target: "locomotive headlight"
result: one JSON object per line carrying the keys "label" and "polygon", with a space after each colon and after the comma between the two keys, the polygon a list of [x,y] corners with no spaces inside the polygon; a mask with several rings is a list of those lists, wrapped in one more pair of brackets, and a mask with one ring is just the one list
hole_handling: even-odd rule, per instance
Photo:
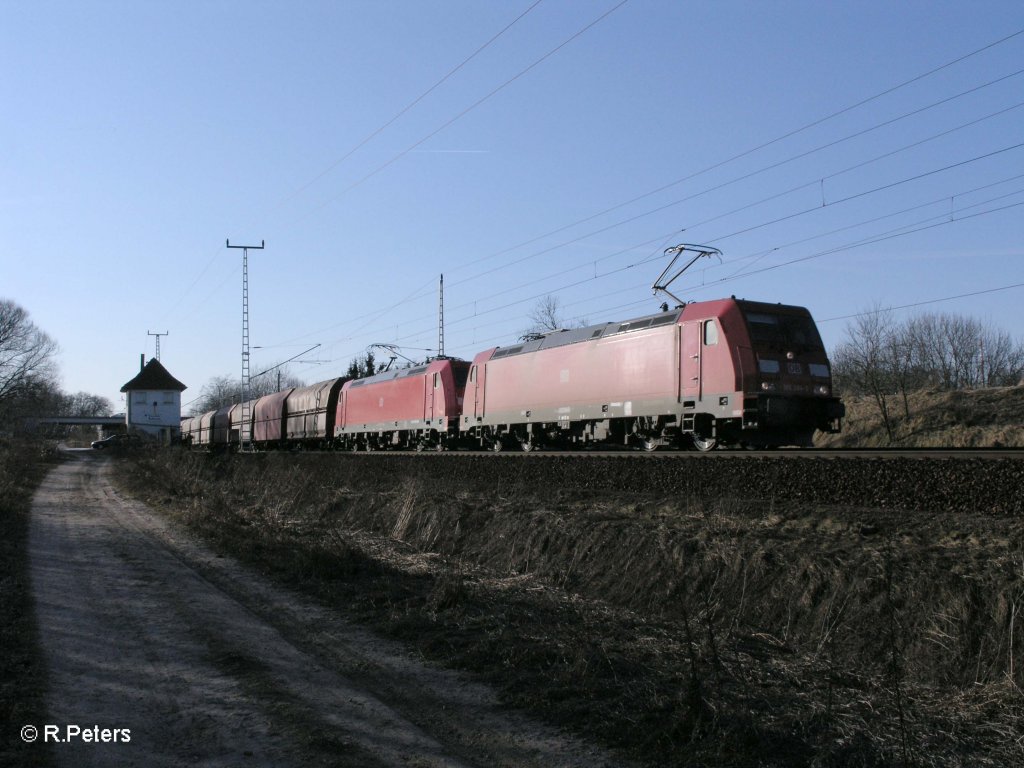
{"label": "locomotive headlight", "polygon": [[770,392],[775,391],[776,386],[774,382],[764,381],[761,384],[761,389],[765,391]]}
{"label": "locomotive headlight", "polygon": [[828,396],[830,393],[830,388],[826,385],[817,385],[814,389],[815,394],[824,396]]}

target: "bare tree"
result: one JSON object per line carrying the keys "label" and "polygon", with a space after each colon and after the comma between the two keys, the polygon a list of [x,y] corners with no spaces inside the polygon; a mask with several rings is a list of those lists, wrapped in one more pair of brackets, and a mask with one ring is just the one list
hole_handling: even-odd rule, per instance
{"label": "bare tree", "polygon": [[113,408],[111,401],[104,397],[84,392],[79,392],[65,396],[61,409],[61,415],[88,417],[99,416],[107,416],[111,415]]}
{"label": "bare tree", "polygon": [[583,317],[570,322],[563,317],[559,299],[556,295],[549,294],[538,300],[528,315],[532,325],[524,332],[523,336],[528,336],[547,333],[573,327],[577,328],[586,326],[589,322]]}
{"label": "bare tree", "polygon": [[222,375],[213,378],[203,385],[200,391],[200,396],[192,403],[192,411],[197,414],[219,409],[225,406],[241,402],[241,381],[239,376]]}
{"label": "bare tree", "polygon": [[943,313],[922,315],[911,319],[905,324],[903,332],[913,347],[920,375],[928,383],[943,389],[955,389],[990,386],[1009,386],[1018,383],[1024,375],[1024,343],[1015,343],[1012,337],[1004,331],[987,327],[978,319]]}
{"label": "bare tree", "polygon": [[996,329],[988,329],[979,341],[979,386],[1012,386],[1024,381],[1024,341],[1015,343],[1009,333]]}
{"label": "bare tree", "polygon": [[305,382],[291,372],[287,365],[277,365],[268,367],[265,372],[257,376],[253,376],[250,381],[250,396],[254,399],[290,388],[304,386]]}
{"label": "bare tree", "polygon": [[[241,378],[236,375],[221,375],[211,379],[200,389],[200,395],[191,405],[191,413],[196,414],[204,413],[241,402]],[[266,372],[250,378],[250,398],[256,399],[278,391],[304,385],[303,381],[289,372],[287,367],[272,367]]]}
{"label": "bare tree", "polygon": [[57,376],[53,358],[58,348],[56,342],[32,322],[27,311],[12,301],[0,299],[0,408],[6,409],[17,397],[30,395],[43,384],[49,385]]}
{"label": "bare tree", "polygon": [[876,307],[857,316],[847,329],[845,341],[837,347],[832,356],[836,384],[846,393],[870,395],[876,404],[891,443],[894,438],[894,424],[890,404],[890,397],[901,395],[904,417],[910,419],[909,391],[929,386],[949,389],[1015,385],[1024,378],[1024,343],[1015,341],[1007,332],[987,327],[977,319],[948,313],[919,315],[901,323],[896,322],[889,311]]}
{"label": "bare tree", "polygon": [[895,326],[889,311],[877,307],[856,317],[846,332],[846,340],[833,353],[833,370],[838,383],[844,391],[869,394],[877,405],[889,442],[894,441],[894,432],[888,397],[896,392],[897,383],[891,367],[893,356],[891,349],[895,335]]}

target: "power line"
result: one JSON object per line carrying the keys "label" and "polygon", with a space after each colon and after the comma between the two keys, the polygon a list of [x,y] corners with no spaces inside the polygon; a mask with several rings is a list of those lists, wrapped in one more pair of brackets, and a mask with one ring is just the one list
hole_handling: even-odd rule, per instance
{"label": "power line", "polygon": [[[902,232],[892,232],[874,236],[857,242],[833,248],[760,270],[767,271],[816,258],[841,252],[925,230],[1016,207],[1024,203],[1024,202],[980,212],[951,221],[947,219],[937,223]],[[546,291],[495,307],[490,307],[475,315],[465,316],[450,323],[450,325],[459,325],[478,316],[489,314],[537,299],[551,292]],[[398,336],[396,342],[415,339],[430,332],[425,328],[404,335]],[[591,277],[562,287],[569,288],[584,284],[595,279]],[[708,283],[705,287],[729,281],[724,279]],[[647,302],[633,302],[638,304]]]}
{"label": "power line", "polygon": [[[459,285],[524,262],[585,239],[611,230],[740,182],[806,157],[946,103],[1024,73],[1022,69],[891,119],[747,173],[687,195],[681,198],[629,217],[528,255],[507,262],[453,283]],[[803,189],[937,139],[1024,106],[1024,101],[968,122],[839,171],[766,198],[758,202],[715,217],[719,218]],[[546,237],[609,212],[612,208],[540,237]],[[484,261],[527,244],[523,243],[518,246],[478,260]],[[697,226],[716,220],[712,218],[689,226]],[[675,182],[656,191],[662,191],[679,182]],[[476,262],[467,262],[453,271]],[[642,198],[634,198],[633,202]]]}
{"label": "power line", "polygon": [[792,130],[780,136],[675,180],[667,184],[596,213],[484,257],[478,258],[450,268],[448,272],[453,272],[470,265],[491,259],[546,238],[654,195],[780,142],[849,112],[964,61],[1023,34],[1023,28],[971,52],[830,114]]}
{"label": "power line", "polygon": [[[334,202],[349,191],[371,178],[430,139],[539,65],[609,16],[630,0],[622,0],[595,19],[512,77],[508,79],[429,134],[421,139],[342,191],[341,195],[331,199],[312,212],[315,212]],[[400,305],[400,303],[382,309],[380,315]],[[304,338],[330,328],[319,330],[296,338]],[[344,323],[336,323],[329,328],[337,327]]]}
{"label": "power line", "polygon": [[[708,244],[717,243],[737,235],[742,234],[777,223],[839,205],[905,184],[991,157],[1022,147],[1024,143],[1020,143],[939,168],[860,192],[835,201],[823,207],[818,205],[767,221],[724,235],[705,239]],[[586,262],[540,278],[534,277],[528,283],[506,288],[455,306],[456,311],[480,301],[491,299],[586,266]],[[665,235],[660,236],[602,258],[595,263],[663,239]],[[606,272],[604,276],[622,271],[619,269]],[[643,263],[660,258],[660,254],[653,258],[638,263]],[[559,288],[574,287],[581,283],[574,283],[569,286]],[[675,234],[686,229],[674,230]]]}
{"label": "power line", "polygon": [[[924,222],[934,221],[935,217],[849,243],[758,270],[709,282],[701,287],[706,288],[752,275],[866,246],[965,220],[1003,211],[1021,206],[1024,202],[1019,202],[952,219],[943,214],[941,221],[929,224]],[[489,314],[537,299],[552,292],[549,290],[498,306],[488,308],[473,315],[464,316],[448,323],[450,325],[458,325],[481,315]],[[589,277],[560,287],[555,290],[563,290],[585,284],[599,278]],[[427,332],[425,329],[397,337],[396,341],[415,338]],[[630,269],[644,262],[640,262],[599,276],[603,277]],[[956,211],[957,212],[976,207],[979,203]]]}
{"label": "power line", "polygon": [[341,157],[329,164],[326,168],[275,205],[271,212],[278,209],[283,204],[293,199],[336,168],[360,149],[383,132],[464,67],[538,6],[544,0],[536,0],[524,11],[433,84],[384,123],[369,134]]}
{"label": "power line", "polygon": [[733,232],[723,236],[709,239],[708,242],[720,242],[726,239],[774,224],[861,198],[872,194],[926,178],[933,175],[957,168],[1010,151],[1024,146],[1022,142],[920,174],[883,185],[848,196],[824,205],[816,206]]}
{"label": "power line", "polygon": [[[820,252],[756,270],[748,271],[735,276],[718,280],[707,284],[709,286],[766,272],[829,255],[839,252],[878,243],[942,226],[1006,210],[1024,205],[1023,201],[997,208],[979,212],[954,219],[948,219],[944,214],[941,221],[911,229],[899,228],[879,236],[870,238],[848,245]],[[912,227],[916,225],[906,225]]]}
{"label": "power line", "polygon": [[[778,142],[797,134],[809,128],[822,123],[828,120],[850,111],[869,102],[881,97],[912,83],[934,74],[942,70],[952,66],[964,60],[980,53],[994,46],[1016,37],[1024,32],[1024,29],[1014,33],[965,55],[951,61],[941,66],[903,82],[886,90],[881,92],[839,111],[801,127],[790,132],[771,141],[758,145],[758,146],[720,162],[713,165],[703,170],[691,175],[678,180],[669,185],[660,188],[652,192],[634,199],[612,209],[608,209],[600,214],[596,214],[592,217],[588,217],[588,219],[580,220],[583,221],[588,220],[604,214],[605,213],[616,208],[621,207],[635,201],[660,191],[671,186],[682,182],[702,173],[707,172],[727,163],[745,156]],[[482,258],[469,263],[475,263],[483,260]],[[619,6],[611,9],[610,13],[618,8]],[[566,229],[576,224],[573,224],[561,229]],[[448,122],[442,129],[448,125],[453,121]],[[477,102],[473,107],[483,102]],[[502,253],[506,252],[513,249],[508,249]],[[655,241],[654,240],[647,242],[651,243]],[[499,86],[499,89],[505,86]],[[513,246],[516,247],[521,247],[522,243],[520,246]],[[492,257],[484,257],[488,259]],[[454,119],[458,119],[458,115],[457,117]],[[555,231],[561,231],[560,229]],[[655,238],[656,240],[661,238]],[[493,256],[499,254],[494,254]],[[544,235],[543,237],[548,235]]]}
{"label": "power line", "polygon": [[[764,271],[768,271],[777,268],[879,242],[920,231],[1015,207],[1024,203],[1019,203],[953,219],[946,218],[951,214],[944,213],[939,216],[934,216],[881,233],[874,234],[864,239],[836,247],[814,254],[752,272],[735,273],[724,278],[707,283],[701,287],[707,288]],[[661,258],[660,254],[595,276],[592,276],[566,284],[514,301],[494,307],[490,307],[456,319],[449,324],[458,325],[479,316],[489,314],[537,299],[554,291],[566,290],[633,269]],[[916,206],[885,216],[871,219],[809,238],[773,248],[770,252],[776,252],[786,247],[820,237],[887,218],[950,199],[950,196],[945,196],[920,206]],[[536,284],[538,280],[529,282],[483,297],[479,297],[474,301],[457,305],[457,309],[475,305],[480,302]],[[1017,191],[951,211],[952,215],[1003,199],[1014,194],[1020,194],[1023,190]],[[1020,178],[1022,174],[998,182],[955,193],[952,198],[961,197],[983,189]],[[632,247],[626,251],[651,244],[663,238],[661,236]],[[414,338],[426,331],[421,331],[398,337],[398,340]],[[566,270],[540,279],[542,281],[572,270]],[[421,317],[406,323],[420,322],[426,319]],[[942,220],[927,226],[919,226],[938,220]],[[743,259],[734,259],[727,263],[732,264]],[[905,232],[909,227],[916,228]],[[648,287],[646,282],[642,287]]]}
{"label": "power line", "polygon": [[[375,176],[471,112],[501,91],[524,76],[552,56],[588,31],[630,1],[621,0],[617,4],[586,25],[574,34],[514,75],[432,131],[370,172],[348,186],[338,195],[331,198],[308,214],[311,215],[339,200],[343,196]],[[294,222],[300,221],[304,216]]]}
{"label": "power line", "polygon": [[866,316],[894,310],[907,309],[964,298],[988,294],[1018,288],[1024,287],[1024,282],[1008,285],[928,300],[857,313],[817,320],[818,324],[847,319]]}
{"label": "power line", "polygon": [[[951,134],[955,132],[1001,115],[1024,106],[1024,102],[1020,102],[1011,106],[941,132],[932,135],[920,140],[847,167],[843,169],[756,201],[704,220],[688,225],[684,229],[688,230],[752,208],[793,193],[821,184],[823,189],[824,182],[867,166]],[[842,199],[827,203],[823,201],[822,205],[809,210],[827,207],[846,200]]]}
{"label": "power line", "polygon": [[[729,260],[727,264],[733,264],[744,261],[751,260],[758,261],[782,249],[798,245],[861,226],[942,203],[1002,184],[1022,178],[1024,174],[1020,174],[1005,179],[951,195],[946,195],[921,204],[902,209],[894,212],[821,233],[777,246],[747,256]],[[1020,193],[1024,190],[1016,190],[1015,192],[986,201],[982,204]],[[745,266],[728,276],[741,273]]]}
{"label": "power line", "polygon": [[[465,66],[538,6],[544,0],[536,0],[529,7],[477,49],[386,122],[371,133],[350,150],[309,181],[281,200],[268,211],[268,215],[296,197],[343,162],[390,126]],[[184,291],[178,294],[178,298],[162,317],[167,317],[175,310],[198,283],[218,258],[215,250],[204,267]]]}

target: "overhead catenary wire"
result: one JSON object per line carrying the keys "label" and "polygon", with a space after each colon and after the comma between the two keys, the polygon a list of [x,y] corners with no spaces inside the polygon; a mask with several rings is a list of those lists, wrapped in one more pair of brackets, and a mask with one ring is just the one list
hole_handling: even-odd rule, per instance
{"label": "overhead catenary wire", "polygon": [[476,258],[458,265],[448,267],[448,272],[455,272],[477,263],[492,259],[547,238],[635,203],[767,148],[845,114],[931,76],[1024,34],[1024,28],[1012,33],[963,55],[848,106],[791,130],[775,138],[738,153],[644,193],[572,222],[486,256]]}
{"label": "overhead catenary wire", "polygon": [[[759,150],[775,144],[825,122],[885,96],[913,83],[933,75],[968,59],[994,47],[1006,42],[1024,33],[1024,30],[1019,30],[986,45],[978,48],[968,53],[953,59],[916,76],[908,79],[859,101],[844,108],[831,113],[806,124],[798,127],[769,141],[764,142],[756,146],[708,166],[694,173],[681,178],[650,192],[613,207],[591,217],[586,220],[602,215],[607,212],[617,209],[637,200],[642,199],[665,189],[697,176],[715,169],[735,160],[742,158],[754,153]],[[573,39],[581,34],[609,14],[621,7],[621,3],[612,8],[605,14],[597,19],[568,40],[562,43],[561,48]],[[418,298],[420,291],[419,289],[403,300],[403,302],[398,302],[390,307],[386,307],[381,310],[381,314],[400,305],[404,302],[414,298]],[[488,98],[502,88],[509,84],[513,80],[508,80],[490,93],[485,99]],[[533,67],[537,65],[543,58],[535,62],[521,72],[515,77],[517,78]],[[306,338],[322,331],[317,330],[297,338]],[[524,13],[517,17],[516,21],[535,7],[535,4],[529,7]],[[347,320],[340,323],[333,324],[330,328],[340,327]],[[561,229],[566,229],[580,222],[576,222]],[[505,251],[512,250],[523,245],[523,243]],[[457,117],[445,124],[442,128],[454,121]],[[479,105],[482,100],[474,104],[471,108]],[[367,317],[362,317],[364,324],[366,323]],[[545,57],[550,55],[555,51],[550,51]],[[660,238],[655,238],[651,241],[652,243]],[[445,79],[443,78],[436,84],[439,84]],[[975,90],[983,86],[976,86]],[[454,69],[449,75],[455,72]],[[478,51],[483,49],[483,45]],[[1009,77],[1013,75],[1008,75],[1004,77]],[[478,259],[470,263],[475,263]],[[503,33],[504,29],[499,34]],[[198,278],[195,282],[194,283],[198,282]],[[485,259],[490,257],[484,257]]]}
{"label": "overhead catenary wire", "polygon": [[[882,242],[923,231],[956,223],[969,219],[1000,212],[1024,205],[1024,201],[1002,206],[951,219],[945,214],[872,235],[841,245],[832,247],[779,264],[741,275],[707,282],[702,288],[707,289],[757,273],[765,272]],[[497,306],[487,308],[473,315],[457,318],[449,323],[450,326],[457,326],[476,319],[481,316],[490,314],[535,300],[547,294],[543,292],[528,296]],[[429,334],[429,329],[425,328],[399,336],[393,340],[397,343],[404,341],[409,342]],[[589,277],[562,287],[569,288],[590,282],[596,278]],[[984,201],[957,210],[958,213],[985,204],[991,201]],[[648,299],[621,306],[634,306],[649,303],[652,299]],[[479,342],[508,337],[506,333]],[[615,270],[619,273],[638,265],[632,265]],[[335,343],[352,339],[338,339]],[[1015,194],[1020,194],[1023,190],[1018,190]]]}
{"label": "overhead catenary wire", "polygon": [[[876,130],[992,85],[1024,73],[1022,69],[899,116],[882,122],[806,151],[801,152],[763,167],[689,194],[680,198],[535,252],[504,263],[477,274],[452,282],[454,287],[517,265],[596,235],[605,233],[617,228],[752,178]],[[1001,115],[1024,106],[1024,101],[932,135],[926,138],[797,186],[763,199],[756,203],[736,209],[722,216],[741,211],[760,203],[802,190],[902,152],[906,151]],[[699,223],[708,223],[712,219]]]}
{"label": "overhead catenary wire", "polygon": [[[708,243],[719,243],[732,237],[783,221],[818,212],[824,208],[832,208],[907,183],[920,180],[936,174],[983,160],[1020,148],[1024,143],[1018,143],[972,158],[864,190],[857,193],[828,203],[824,206],[817,205],[708,239]],[[708,219],[681,227],[626,249],[571,266],[539,279],[535,274],[528,286],[593,263],[599,263],[613,257],[672,237],[674,232],[680,232],[756,206],[818,183],[818,178],[791,188],[781,193]],[[909,149],[922,143],[1015,109],[1019,109],[1024,101],[1003,110],[938,133],[879,156],[850,166],[822,177],[826,179],[834,178]],[[471,301],[455,305],[452,309],[460,309],[478,302],[505,295],[524,286],[506,287],[499,291],[476,297]],[[385,313],[426,290],[422,287],[401,302],[381,309],[369,318],[364,317],[358,331],[372,323],[373,319]],[[324,329],[318,329],[307,334],[288,340],[294,341],[337,328],[351,322],[347,319]],[[563,247],[569,243],[561,243],[529,256],[538,256]],[[426,321],[430,316],[424,315],[410,322]],[[554,290],[563,290],[580,284],[574,283],[569,286],[562,286]],[[464,280],[454,283],[460,285],[468,281]],[[617,272],[613,269],[609,274]]]}
{"label": "overhead catenary wire", "polygon": [[[533,3],[479,47],[383,124],[373,131],[342,156],[328,165],[326,168],[274,205],[267,215],[299,195],[329,173],[392,125],[489,47],[538,6],[544,0],[535,0]],[[219,246],[211,255],[207,262],[197,275],[166,312],[162,315],[161,319],[168,317],[194,288],[217,260],[219,253]]]}
{"label": "overhead catenary wire", "polygon": [[[707,289],[751,275],[761,273],[882,242],[915,233],[1015,208],[1024,205],[1023,201],[951,219],[946,213],[865,237],[855,241],[823,250],[751,272],[707,282],[702,288]],[[472,315],[463,316],[450,321],[449,326],[453,327],[470,321],[480,316],[491,314],[538,299],[550,292],[546,291],[528,296],[500,305],[486,308]],[[396,338],[396,342],[416,339],[429,331],[425,328]],[[984,201],[957,209],[956,214],[1007,197],[1003,195],[988,201]],[[564,290],[591,282],[596,278],[589,277],[561,286],[558,290]],[[616,274],[643,265],[644,261],[614,270],[608,274]],[[632,306],[651,302],[650,298],[627,305]],[[1014,194],[1021,194],[1024,190],[1017,190]],[[339,338],[337,342],[348,340]]]}
{"label": "overhead catenary wire", "polygon": [[[571,36],[534,61],[515,75],[508,79],[424,137],[345,189],[340,195],[328,201],[315,210],[320,210],[338,199],[352,189],[360,185],[388,167],[457,121],[505,88],[519,79],[588,31],[630,1],[621,0],[618,3],[583,27]],[[319,329],[292,339],[290,341],[309,337],[343,324],[337,323],[326,329]],[[402,301],[381,310],[379,315],[401,305]],[[420,289],[413,293],[419,295]]]}
{"label": "overhead catenary wire", "polygon": [[540,4],[544,0],[536,0],[534,2],[472,53],[402,108],[389,119],[370,133],[344,154],[280,201],[272,208],[271,212],[278,209],[285,203],[293,199],[331,172],[410,111],[494,43]]}
{"label": "overhead catenary wire", "polygon": [[[887,91],[881,93],[870,99],[865,100],[842,111],[835,113],[805,127],[809,127],[820,123],[835,116],[851,110],[865,103],[895,90],[898,88],[927,76],[947,67],[952,65],[986,49],[1017,36],[1023,32],[1024,30],[1005,37],[1000,40],[993,43],[967,55],[946,64],[929,72],[907,81],[898,86],[895,86]],[[800,132],[802,129],[798,129],[770,142],[767,142],[744,153],[735,156],[729,160],[724,161],[721,163],[710,167],[705,170],[710,170],[723,164],[730,161],[732,159],[737,159],[752,153],[759,149],[763,148],[783,139]],[[368,318],[364,317],[359,318],[364,321],[364,328]],[[653,242],[663,236],[659,236],[659,238],[655,238],[651,241],[647,242]],[[338,327],[340,323],[331,327]],[[387,311],[385,308],[381,313]]]}
{"label": "overhead catenary wire", "polygon": [[[845,203],[916,181],[950,170],[1001,154],[1024,146],[1023,142],[922,173],[859,192],[831,202],[825,208],[839,206]],[[734,236],[823,210],[822,206],[816,205],[786,215],[766,221],[726,234],[705,239],[708,244],[719,243]],[[522,288],[578,269],[590,263],[586,262],[558,272],[541,277],[533,276],[529,282],[492,292],[482,296],[477,296],[474,300],[455,305],[451,308],[455,310],[464,308],[482,300],[487,300],[501,296]],[[619,252],[620,254],[664,239],[667,235],[661,235]],[[574,283],[568,286],[561,286],[558,290],[574,287],[580,283]],[[613,270],[605,274],[615,274],[618,270]],[[674,232],[686,231],[685,227]]]}
{"label": "overhead catenary wire", "polygon": [[889,233],[860,241],[856,243],[797,258],[782,263],[744,272],[735,276],[718,280],[707,284],[708,286],[762,273],[829,255],[842,251],[882,242],[892,239],[983,216],[1015,208],[1024,205],[1024,201],[976,213],[958,218],[950,219],[943,213],[941,221],[920,226],[906,225],[911,228],[900,228]]}
{"label": "overhead catenary wire", "polygon": [[630,0],[622,0],[603,13],[572,35],[477,100],[443,123],[435,129],[346,187],[337,195],[331,198],[305,216],[291,223],[296,223],[336,202],[351,191],[377,175],[461,119],[531,71],[574,41],[626,4]]}
{"label": "overhead catenary wire", "polygon": [[1017,283],[932,299],[893,306],[889,306],[878,309],[815,320],[819,324],[873,315],[891,311],[913,308],[965,298],[983,295],[1020,288],[1024,288],[1024,282]]}
{"label": "overhead catenary wire", "polygon": [[818,205],[723,235],[708,239],[709,243],[718,242],[768,226],[858,199],[873,194],[927,178],[931,176],[1005,153],[1019,148],[1024,147],[1024,141],[1016,144],[1005,147],[952,164],[883,185],[838,199],[825,205]]}

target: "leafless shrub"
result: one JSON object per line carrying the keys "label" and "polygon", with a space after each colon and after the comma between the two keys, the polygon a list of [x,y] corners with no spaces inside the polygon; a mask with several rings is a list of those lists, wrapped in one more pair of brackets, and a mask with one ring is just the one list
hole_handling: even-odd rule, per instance
{"label": "leafless shrub", "polygon": [[833,370],[837,384],[844,394],[870,395],[874,401],[890,443],[897,438],[891,399],[899,396],[906,421],[911,417],[909,392],[928,386],[951,390],[1015,385],[1024,375],[1024,342],[1014,340],[1007,332],[987,326],[978,319],[948,313],[919,315],[902,322],[897,322],[890,310],[877,306],[856,316],[847,328],[845,340],[832,353]]}

